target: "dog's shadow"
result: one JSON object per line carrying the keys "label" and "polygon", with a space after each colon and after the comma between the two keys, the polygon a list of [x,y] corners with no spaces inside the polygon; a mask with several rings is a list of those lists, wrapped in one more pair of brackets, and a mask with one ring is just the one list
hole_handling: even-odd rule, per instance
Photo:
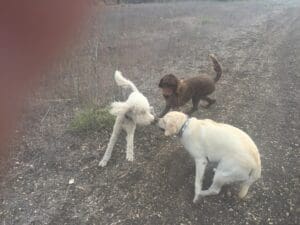
{"label": "dog's shadow", "polygon": [[[189,157],[188,153],[178,150],[176,150],[169,155],[169,160],[166,160],[165,165],[165,166],[167,173],[167,178],[168,182],[175,190],[179,190],[180,189],[188,184],[190,187],[190,185],[194,186],[195,172],[195,164],[193,160]],[[205,173],[203,181],[203,189],[205,190],[209,188],[212,183],[212,182],[214,175],[214,168],[216,168],[217,164],[218,163],[209,163],[205,171]]]}
{"label": "dog's shadow", "polygon": [[[166,172],[166,182],[169,187],[169,190],[174,193],[180,193],[182,194],[181,190],[187,190],[185,198],[189,199],[193,199],[195,176],[195,165],[194,161],[190,157],[188,153],[177,149],[169,154],[167,159],[163,162]],[[222,199],[228,203],[235,201],[235,198],[232,198],[232,194],[236,191],[234,185],[229,186],[224,184],[221,191],[218,195],[205,197],[206,200],[211,201],[219,201]],[[211,185],[215,174],[214,169],[217,167],[218,163],[213,162],[209,162],[206,168],[203,180],[203,185],[202,189],[207,190]]]}

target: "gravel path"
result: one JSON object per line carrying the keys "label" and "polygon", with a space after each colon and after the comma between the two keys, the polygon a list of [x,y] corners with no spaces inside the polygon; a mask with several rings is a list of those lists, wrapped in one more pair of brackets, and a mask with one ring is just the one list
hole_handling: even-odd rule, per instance
{"label": "gravel path", "polygon": [[[135,141],[136,160],[132,163],[125,162],[124,139],[120,140],[107,167],[99,168],[97,164],[103,154],[110,135],[110,129],[80,137],[65,131],[78,106],[72,101],[55,102],[41,101],[30,106],[18,128],[23,132],[9,145],[13,152],[10,170],[1,177],[0,190],[0,225],[118,224],[212,224],[263,224],[286,225],[299,224],[299,187],[300,83],[300,1],[268,1],[200,2],[124,5],[107,6],[92,18],[87,38],[63,67],[58,85],[63,90],[74,90],[74,76],[78,82],[76,92],[69,91],[64,97],[72,99],[78,92],[88,99],[97,100],[97,104],[106,104],[115,98],[124,97],[124,93],[118,91],[112,80],[113,71],[119,67],[127,77],[133,80],[158,111],[162,110],[163,102],[157,87],[160,77],[170,71],[181,77],[189,77],[202,72],[213,73],[207,54],[215,53],[222,64],[224,71],[213,96],[218,102],[209,109],[201,108],[194,116],[232,124],[246,131],[258,145],[262,159],[262,178],[252,186],[245,201],[241,201],[236,197],[237,189],[233,186],[225,187],[218,196],[204,198],[198,205],[192,205],[194,173],[194,163],[176,139],[167,138],[154,126],[139,128]],[[212,164],[207,172],[205,186],[209,185],[212,174]],[[59,95],[57,88],[53,95]]]}

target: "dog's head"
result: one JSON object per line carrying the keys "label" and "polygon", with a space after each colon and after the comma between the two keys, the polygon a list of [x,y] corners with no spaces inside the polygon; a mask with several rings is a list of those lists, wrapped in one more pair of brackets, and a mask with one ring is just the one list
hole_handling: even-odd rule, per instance
{"label": "dog's head", "polygon": [[148,125],[154,121],[154,116],[153,107],[151,107],[146,97],[141,94],[141,93],[137,92],[133,92],[129,97],[126,102],[114,102],[112,105],[111,114],[118,116],[123,116],[130,120],[139,125]]}
{"label": "dog's head", "polygon": [[188,118],[186,114],[180,112],[174,111],[167,113],[163,118],[159,119],[158,124],[158,125],[161,129],[165,131],[165,135],[168,136],[175,135],[173,134],[178,134],[181,128],[187,119]]}
{"label": "dog's head", "polygon": [[166,98],[175,93],[177,89],[179,81],[177,77],[175,75],[171,74],[167,74],[161,79],[158,86],[162,89],[163,95]]}

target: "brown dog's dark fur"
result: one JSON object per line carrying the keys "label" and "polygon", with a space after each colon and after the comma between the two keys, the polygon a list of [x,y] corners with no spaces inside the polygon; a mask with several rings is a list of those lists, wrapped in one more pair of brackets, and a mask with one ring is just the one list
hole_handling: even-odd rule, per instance
{"label": "brown dog's dark fur", "polygon": [[172,74],[165,75],[159,82],[159,86],[162,90],[166,102],[166,106],[164,110],[159,116],[162,117],[171,109],[177,108],[185,104],[192,99],[193,106],[189,113],[190,114],[197,110],[200,100],[204,100],[208,102],[207,107],[216,102],[216,100],[209,98],[208,95],[212,93],[215,89],[215,84],[220,78],[222,73],[222,69],[215,56],[211,53],[210,57],[213,63],[215,72],[216,72],[216,77],[213,78],[207,75],[203,75],[187,79],[183,79],[179,80],[177,77]]}

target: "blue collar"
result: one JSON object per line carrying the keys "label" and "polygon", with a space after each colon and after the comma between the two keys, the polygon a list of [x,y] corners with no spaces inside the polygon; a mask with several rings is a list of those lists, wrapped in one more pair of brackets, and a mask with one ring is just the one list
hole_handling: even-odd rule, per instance
{"label": "blue collar", "polygon": [[190,119],[189,117],[184,123],[180,129],[178,133],[178,136],[181,137],[182,137],[183,134],[189,123]]}

